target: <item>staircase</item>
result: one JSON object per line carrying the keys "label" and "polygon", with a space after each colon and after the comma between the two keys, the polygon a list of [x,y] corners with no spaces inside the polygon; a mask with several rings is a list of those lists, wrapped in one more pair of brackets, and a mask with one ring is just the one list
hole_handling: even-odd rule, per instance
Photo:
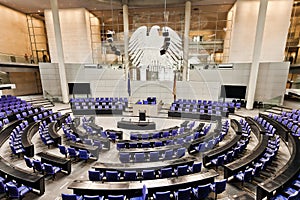
{"label": "staircase", "polygon": [[25,98],[21,98],[23,99],[27,101],[27,102],[32,104],[32,106],[36,107],[43,106],[45,108],[51,108],[55,106],[53,102],[48,99],[47,99],[42,96],[38,96],[40,97],[35,97],[29,98],[31,97]]}

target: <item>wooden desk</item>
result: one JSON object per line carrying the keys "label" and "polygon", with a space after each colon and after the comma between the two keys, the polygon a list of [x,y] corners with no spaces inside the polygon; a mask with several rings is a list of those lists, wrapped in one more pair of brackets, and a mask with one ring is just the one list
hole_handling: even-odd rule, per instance
{"label": "wooden desk", "polygon": [[52,165],[55,166],[62,168],[62,170],[66,171],[68,175],[69,174],[71,173],[71,160],[56,156],[57,155],[50,154],[46,152],[41,152],[35,155],[41,157],[41,162],[43,163],[47,163]]}
{"label": "wooden desk", "polygon": [[59,126],[58,122],[51,122],[49,125],[48,129],[49,133],[49,135],[52,139],[54,141],[54,145],[57,146],[59,145],[57,144],[62,144],[61,141],[61,137],[57,132]]}
{"label": "wooden desk", "polygon": [[242,132],[241,127],[239,128],[238,124],[240,125],[235,119],[235,122],[231,122],[231,125],[233,129],[238,131],[240,133],[238,134],[236,133],[233,139],[229,140],[229,142],[224,145],[218,147],[213,149],[210,151],[204,154],[203,159],[203,165],[206,166],[212,159],[216,158],[220,155],[227,153],[229,150],[233,149],[233,147],[237,145],[237,143],[241,138],[242,137],[241,132]]}
{"label": "wooden desk", "polygon": [[33,174],[29,173],[11,165],[5,161],[1,157],[0,166],[0,172],[2,177],[4,177],[6,176],[8,180],[15,180],[17,183],[27,185],[25,186],[31,187],[37,190],[39,190],[41,196],[45,191],[45,186],[44,177],[43,175]]}
{"label": "wooden desk", "polygon": [[254,161],[261,157],[262,154],[264,153],[267,146],[269,137],[265,135],[261,134],[259,128],[254,124],[252,124],[250,125],[253,132],[256,133],[257,138],[258,136],[258,141],[259,141],[255,148],[252,150],[251,154],[248,155],[241,158],[240,159],[228,164],[224,165],[224,178],[228,178],[238,173],[238,172],[243,170],[248,166]]}
{"label": "wooden desk", "polygon": [[154,169],[158,169],[170,167],[175,168],[180,165],[189,165],[191,166],[197,158],[189,156],[191,157],[186,157],[173,160],[163,161],[165,162],[145,163],[98,163],[100,162],[96,163],[91,167],[96,169],[97,170],[102,171],[111,170],[124,171],[128,170],[128,171],[132,170],[133,171],[134,170],[138,172],[142,172],[143,170]]}
{"label": "wooden desk", "polygon": [[40,122],[31,122],[24,130],[22,135],[21,136],[21,141],[23,146],[25,150],[24,154],[29,157],[33,157],[34,155],[34,145],[31,141],[32,137],[39,131]]}
{"label": "wooden desk", "polygon": [[149,193],[151,196],[154,192],[163,191],[176,191],[179,189],[183,189],[189,187],[198,187],[196,186],[215,182],[214,179],[219,174],[213,170],[209,170],[208,172],[202,173],[191,174],[183,176],[170,178],[160,179],[155,180],[135,181],[111,182],[97,182],[82,180],[76,180],[69,185],[67,189],[73,189],[73,193],[80,195],[99,195],[103,196],[112,195],[126,195],[128,198],[136,196],[141,193],[144,184],[146,185]]}
{"label": "wooden desk", "polygon": [[274,192],[277,191],[277,192],[282,189],[290,185],[290,184],[293,180],[297,178],[300,171],[300,142],[298,138],[288,134],[289,130],[285,130],[288,132],[286,133],[282,133],[283,129],[278,124],[277,126],[274,122],[274,126],[283,140],[284,142],[285,140],[286,134],[287,136],[286,141],[289,141],[288,146],[291,156],[287,163],[273,176],[258,185],[257,187],[256,200],[260,200],[266,197],[267,196],[268,198],[272,197]]}
{"label": "wooden desk", "polygon": [[98,160],[99,156],[99,149],[100,151],[99,147],[95,146],[87,145],[82,143],[78,143],[71,141],[70,142],[70,147],[77,149],[75,150],[79,150],[79,149],[83,150],[83,149],[88,151],[90,153]]}

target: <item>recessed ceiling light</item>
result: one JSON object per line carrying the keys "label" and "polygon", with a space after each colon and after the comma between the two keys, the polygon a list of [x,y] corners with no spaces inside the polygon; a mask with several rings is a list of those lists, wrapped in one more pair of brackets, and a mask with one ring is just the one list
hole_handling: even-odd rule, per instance
{"label": "recessed ceiling light", "polygon": [[38,10],[38,14],[39,13],[42,11]]}

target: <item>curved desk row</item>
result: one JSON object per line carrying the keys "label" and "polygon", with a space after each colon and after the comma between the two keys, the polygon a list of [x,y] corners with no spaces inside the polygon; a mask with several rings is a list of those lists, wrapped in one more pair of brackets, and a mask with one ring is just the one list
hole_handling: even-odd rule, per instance
{"label": "curved desk row", "polygon": [[279,135],[284,141],[288,142],[289,134],[291,131],[286,127],[282,124],[274,119],[269,117],[266,115],[260,113],[259,116],[260,117],[266,120],[267,121],[276,128],[277,132],[275,133],[279,134]]}
{"label": "curved desk row", "polygon": [[264,134],[267,132],[265,128],[260,124],[252,118],[251,117],[247,117],[245,118],[249,125],[251,126],[252,125],[256,126],[257,130],[258,128],[259,133]]}
{"label": "curved desk row", "polygon": [[[40,194],[44,194],[45,190],[45,188],[44,177],[40,175],[32,174],[17,168],[11,165],[2,158],[0,158],[0,170],[1,176],[6,178],[9,180],[14,180],[21,184],[28,186],[40,191]],[[21,120],[17,120],[10,123],[4,126],[0,131],[0,148],[9,137],[13,129],[17,126],[22,122]]]}
{"label": "curved desk row", "polygon": [[158,169],[164,168],[171,167],[174,169],[181,165],[190,165],[190,166],[196,161],[196,157],[186,157],[177,159],[173,160],[170,160],[162,162],[138,163],[96,163],[91,167],[94,168],[100,171],[112,170],[121,171],[133,171],[142,172],[143,170]]}
{"label": "curved desk row", "polygon": [[187,118],[195,119],[206,120],[219,120],[223,117],[221,116],[228,117],[228,112],[222,113],[222,116],[213,114],[206,114],[208,113],[201,114],[198,112],[195,113],[191,112],[184,112],[172,111],[168,111],[168,117],[172,117]]}
{"label": "curved desk row", "polygon": [[259,142],[249,155],[245,156],[240,159],[228,164],[224,165],[224,178],[228,178],[238,173],[238,172],[243,170],[253,162],[260,158],[263,153],[264,153],[267,146],[269,137],[265,135],[260,133],[260,127],[259,127],[251,121],[250,123],[249,120],[250,117],[246,117],[246,121],[248,122],[251,127],[252,130],[257,137]]}
{"label": "curved desk row", "polygon": [[24,130],[21,136],[21,141],[25,151],[24,154],[29,157],[33,157],[34,155],[34,145],[31,141],[31,139],[34,135],[34,134],[38,132],[40,124],[40,122],[31,122]]}
{"label": "curved desk row", "polygon": [[149,193],[150,194],[161,191],[174,191],[185,188],[190,187],[198,187],[196,186],[215,182],[214,179],[219,174],[213,170],[208,171],[203,173],[192,174],[178,177],[153,180],[139,181],[110,182],[97,182],[82,180],[76,180],[69,185],[67,189],[73,189],[73,193],[80,195],[126,195],[128,198],[140,195],[144,184],[146,185]]}
{"label": "curved desk row", "polygon": [[298,138],[293,136],[288,133],[290,132],[288,129],[278,122],[266,116],[263,116],[264,120],[265,119],[276,128],[277,132],[284,141],[288,141],[288,147],[291,154],[291,156],[287,163],[272,177],[259,184],[258,185],[257,189],[256,198],[257,200],[261,200],[267,196],[269,199],[272,195],[273,197],[274,192],[279,190],[282,189],[290,184],[294,179],[298,177],[300,170],[300,142]]}
{"label": "curved desk row", "polygon": [[[130,144],[138,144],[136,145],[142,148],[142,143],[146,143],[147,142],[151,144],[149,145],[153,147],[151,148],[158,148],[156,147],[155,147],[155,143],[158,142],[162,142],[164,147],[165,146],[169,146],[165,144],[168,143],[166,142],[173,140],[173,141],[178,139],[180,138],[184,138],[188,136],[192,135],[195,133],[192,131],[190,131],[182,134],[179,134],[175,136],[164,137],[155,139],[143,140],[121,140],[117,142],[120,143],[124,143],[126,149],[130,149]],[[123,148],[119,149],[122,150]],[[186,147],[188,145],[187,143]],[[204,125],[203,123],[203,125],[202,128]]]}
{"label": "curved desk row", "polygon": [[232,149],[236,146],[238,141],[242,138],[242,129],[241,125],[237,120],[231,119],[231,126],[235,132],[236,133],[234,137],[230,140],[226,144],[213,149],[207,153],[204,154],[203,161],[203,165],[206,166],[212,159],[216,158],[220,155],[224,154]]}
{"label": "curved desk row", "polygon": [[156,128],[156,124],[154,122],[138,121],[140,122],[136,121],[137,122],[133,121],[128,121],[122,120],[117,122],[117,126],[118,128],[134,130],[155,130]]}

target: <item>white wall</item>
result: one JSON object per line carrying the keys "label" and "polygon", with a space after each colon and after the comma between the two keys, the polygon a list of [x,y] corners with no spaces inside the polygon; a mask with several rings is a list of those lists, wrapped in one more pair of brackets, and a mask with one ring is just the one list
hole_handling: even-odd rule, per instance
{"label": "white wall", "polygon": [[[17,56],[24,58],[24,54],[27,53],[29,56],[31,53],[30,43],[27,24],[26,17],[26,15],[6,7],[0,5],[0,11],[1,9],[0,16],[1,21],[0,36],[0,54],[16,55]],[[8,60],[2,60],[0,56],[0,61],[4,62],[8,62]]]}
{"label": "white wall", "polygon": [[[92,63],[92,55],[91,40],[90,25],[89,12],[83,8],[77,8],[75,9],[63,9],[59,10],[60,23],[61,29],[65,62],[68,63]],[[45,10],[45,20],[48,38],[48,41],[51,58],[51,62],[55,63],[58,62],[53,22],[52,14],[51,10]]]}
{"label": "white wall", "polygon": [[[228,62],[235,63],[248,63],[252,62],[252,58],[255,38],[256,29],[259,7],[259,0],[237,0],[233,8],[234,14],[230,46],[229,53],[229,58]],[[293,2],[293,0],[269,0],[265,25],[262,48],[260,62],[282,62],[284,57],[284,51],[287,37]]]}

